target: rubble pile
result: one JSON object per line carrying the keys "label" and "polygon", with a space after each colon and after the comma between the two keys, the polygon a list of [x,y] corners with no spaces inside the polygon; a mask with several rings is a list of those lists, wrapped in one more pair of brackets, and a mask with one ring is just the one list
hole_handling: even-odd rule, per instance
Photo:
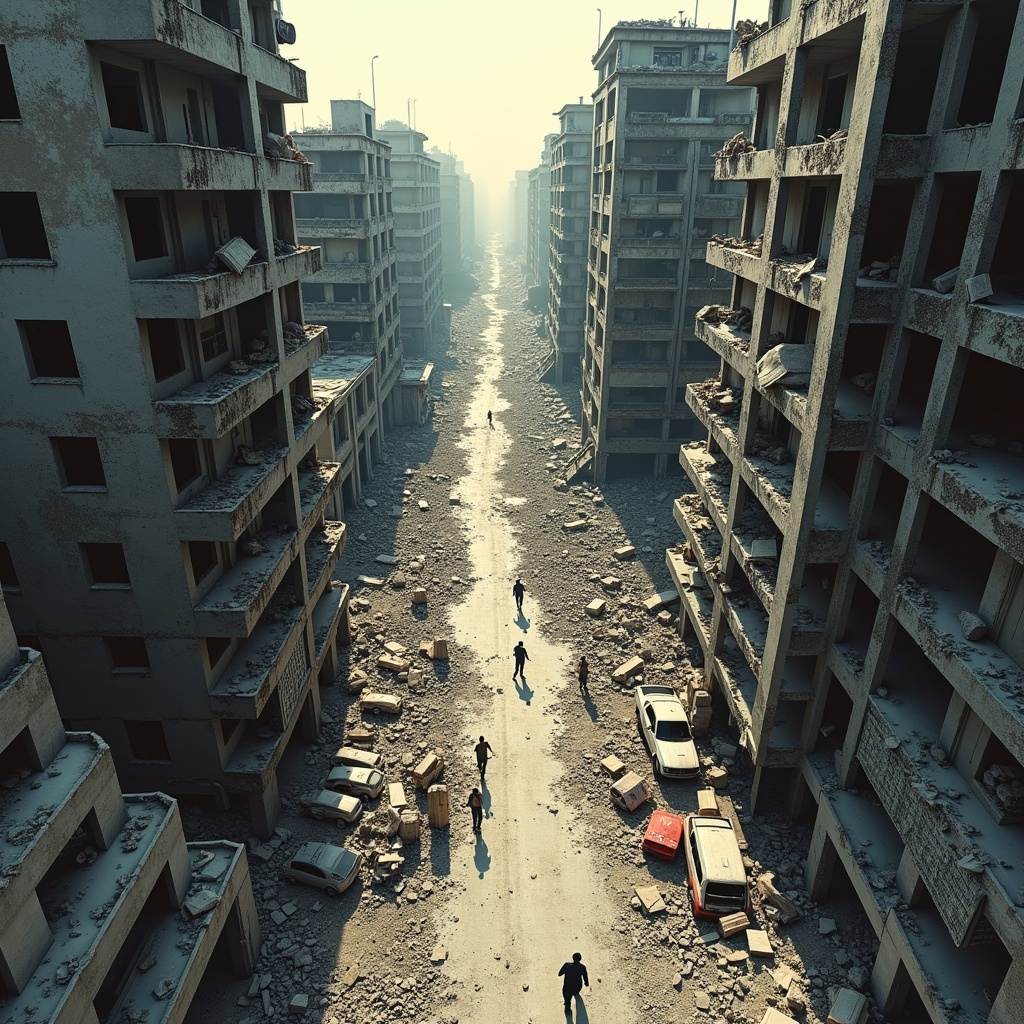
{"label": "rubble pile", "polygon": [[759,22],[749,19],[738,20],[735,26],[735,33],[736,41],[733,49],[739,49],[744,48],[757,36],[768,30],[769,24],[767,21]]}
{"label": "rubble pile", "polygon": [[721,149],[714,154],[716,158],[720,158],[733,159],[744,154],[757,151],[756,147],[747,137],[745,133],[741,131],[724,143]]}
{"label": "rubble pile", "polygon": [[873,261],[868,265],[859,269],[857,277],[872,280],[895,282],[898,275],[900,260],[897,255],[886,261]]}
{"label": "rubble pile", "polygon": [[725,236],[716,233],[712,235],[709,241],[727,248],[740,250],[758,258],[762,255],[763,235],[758,236],[755,240],[749,240],[734,236]]}

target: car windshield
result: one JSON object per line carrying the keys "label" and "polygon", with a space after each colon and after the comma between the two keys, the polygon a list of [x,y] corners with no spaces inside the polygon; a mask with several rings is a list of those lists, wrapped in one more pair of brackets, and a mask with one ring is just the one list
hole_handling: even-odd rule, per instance
{"label": "car windshield", "polygon": [[334,864],[331,870],[333,874],[336,878],[342,878],[347,876],[351,871],[357,859],[357,855],[347,850],[342,850]]}
{"label": "car windshield", "polygon": [[657,722],[655,734],[659,740],[680,741],[690,740],[691,736],[690,730],[688,724],[682,720],[669,720]]}
{"label": "car windshield", "polygon": [[721,907],[735,907],[742,910],[746,904],[746,889],[743,885],[709,882],[706,891],[706,903]]}

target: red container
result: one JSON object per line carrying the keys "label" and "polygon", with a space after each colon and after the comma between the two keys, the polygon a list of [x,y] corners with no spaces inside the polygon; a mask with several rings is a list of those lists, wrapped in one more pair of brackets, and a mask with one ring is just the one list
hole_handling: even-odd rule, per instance
{"label": "red container", "polygon": [[654,856],[667,860],[673,860],[677,853],[681,840],[684,822],[683,817],[672,813],[656,810],[653,814],[644,836],[642,848]]}

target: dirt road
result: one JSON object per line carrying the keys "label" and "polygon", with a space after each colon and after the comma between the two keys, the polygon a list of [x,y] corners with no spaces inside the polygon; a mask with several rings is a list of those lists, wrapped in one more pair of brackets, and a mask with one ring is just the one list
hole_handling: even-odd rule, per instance
{"label": "dirt road", "polygon": [[[615,961],[613,915],[590,852],[587,828],[559,798],[555,786],[563,768],[555,756],[559,734],[552,715],[555,687],[561,687],[573,665],[570,652],[544,639],[538,630],[544,615],[529,593],[518,616],[511,590],[521,555],[513,541],[506,509],[517,501],[498,480],[504,454],[513,440],[502,424],[503,403],[495,390],[506,356],[500,329],[507,313],[499,302],[501,263],[491,259],[492,277],[483,296],[491,316],[479,350],[477,380],[459,444],[466,451],[471,472],[457,484],[462,499],[458,511],[470,535],[469,559],[476,582],[465,601],[451,611],[457,641],[474,652],[485,673],[480,685],[492,694],[487,712],[467,726],[466,745],[482,733],[498,755],[488,767],[484,797],[485,821],[479,837],[465,836],[453,849],[452,876],[465,887],[452,904],[442,939],[450,952],[446,973],[461,987],[459,1024],[555,1019],[561,1014],[558,969],[578,949],[589,967],[591,984],[577,1007],[577,1020],[633,1022],[634,1008],[623,989],[607,980]],[[525,681],[513,683],[511,650],[522,638],[529,654]],[[455,813],[468,817],[464,799],[456,799]],[[494,427],[487,426],[487,410],[496,413]]]}

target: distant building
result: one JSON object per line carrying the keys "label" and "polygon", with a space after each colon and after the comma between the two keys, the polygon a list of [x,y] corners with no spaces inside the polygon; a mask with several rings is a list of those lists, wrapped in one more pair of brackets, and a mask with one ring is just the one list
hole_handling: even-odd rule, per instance
{"label": "distant building", "polygon": [[529,170],[517,170],[513,180],[510,184],[510,213],[512,229],[513,250],[521,257],[525,266],[529,218]]}
{"label": "distant building", "polygon": [[315,739],[319,730],[319,684],[337,676],[337,643],[347,641],[347,590],[329,586],[344,544],[345,525],[324,515],[339,482],[338,467],[326,458],[330,411],[313,399],[310,366],[327,348],[326,329],[306,322],[299,282],[320,268],[320,249],[297,244],[291,192],[310,188],[309,167],[285,141],[285,104],[306,100],[305,73],[279,53],[270,1],[192,3],[125,0],[2,7],[0,35],[0,140],[18,158],[0,160],[0,405],[0,581],[21,642],[44,653],[61,716],[71,730],[94,730],[107,741],[124,786],[247,805],[258,833],[270,833],[280,809],[276,767],[292,738]]}
{"label": "distant building", "polygon": [[467,269],[468,246],[473,242],[463,243],[463,232],[472,222],[473,196],[471,182],[461,162],[452,154],[443,152],[435,145],[428,154],[440,164],[440,183],[443,273],[446,294],[464,289]]}
{"label": "distant building", "polygon": [[423,145],[427,136],[398,122],[387,122],[386,126],[378,131],[378,136],[390,145],[396,244],[398,251],[399,304],[405,353],[424,353],[428,344],[444,335],[441,305],[443,296],[440,167],[437,161],[425,154]]}
{"label": "distant building", "polygon": [[550,133],[544,137],[544,146],[539,164],[528,171],[526,257],[526,277],[528,300],[538,309],[546,298],[548,275],[548,257],[550,242],[551,204],[551,147],[556,135]]}
{"label": "distant building", "polygon": [[379,428],[385,431],[400,422],[398,399],[392,394],[401,376],[403,348],[400,324],[398,272],[391,169],[391,147],[377,135],[373,108],[358,100],[331,100],[331,131],[295,133],[295,141],[313,165],[313,192],[295,195],[296,226],[303,243],[321,246],[323,253],[323,267],[303,281],[303,298],[311,313],[327,326],[331,350],[351,355],[371,355],[376,361],[376,394]]}
{"label": "distant building", "polygon": [[593,95],[595,123],[592,156],[592,193],[582,398],[582,440],[597,480],[621,473],[666,473],[681,441],[693,437],[699,424],[685,402],[686,384],[706,377],[714,365],[713,354],[693,333],[695,311],[709,302],[730,300],[728,276],[705,263],[706,240],[714,233],[729,235],[739,230],[742,207],[741,185],[713,180],[714,154],[732,135],[751,126],[753,93],[725,86],[730,31],[621,22],[610,30],[594,57],[599,86]]}
{"label": "distant building", "polygon": [[0,851],[0,1013],[7,1020],[76,1024],[85,1020],[129,1019],[140,1024],[184,1019],[208,965],[218,952],[240,977],[254,972],[260,949],[260,931],[244,846],[220,840],[186,844],[176,801],[160,793],[122,796],[109,747],[95,732],[66,732],[50,687],[43,658],[36,650],[18,648],[4,602],[0,597],[0,762],[3,772],[4,839]]}
{"label": "distant building", "polygon": [[550,230],[548,252],[548,298],[546,324],[552,347],[549,362],[557,381],[578,373],[583,345],[586,302],[585,298],[591,177],[591,149],[593,126],[593,105],[581,103],[564,105],[557,115],[561,130],[552,144],[550,193]]}

